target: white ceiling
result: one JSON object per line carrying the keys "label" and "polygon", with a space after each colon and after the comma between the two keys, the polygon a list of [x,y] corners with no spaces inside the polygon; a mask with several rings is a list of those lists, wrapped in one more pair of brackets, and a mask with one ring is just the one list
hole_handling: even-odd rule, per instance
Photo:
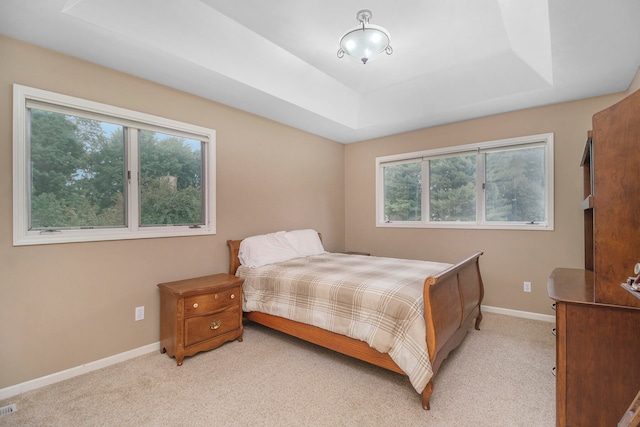
{"label": "white ceiling", "polygon": [[[640,0],[404,0],[397,2],[381,0],[233,0],[0,0],[0,33],[226,104],[343,143],[347,143],[519,109],[625,91],[640,67]],[[357,25],[356,12],[364,7],[374,12],[370,23],[384,27],[391,33],[392,56],[382,54],[365,65],[351,57],[337,58],[339,36]]]}

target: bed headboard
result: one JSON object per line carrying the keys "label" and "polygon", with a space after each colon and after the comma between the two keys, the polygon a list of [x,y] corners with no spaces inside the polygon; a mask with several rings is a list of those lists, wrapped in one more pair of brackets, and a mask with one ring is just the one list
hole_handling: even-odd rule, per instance
{"label": "bed headboard", "polygon": [[[234,275],[241,264],[238,257],[239,253],[240,245],[243,240],[227,240],[227,244],[229,248],[229,256],[230,254],[229,263],[229,274]],[[322,241],[322,237],[321,233],[318,233],[321,243]]]}
{"label": "bed headboard", "polygon": [[240,262],[238,257],[241,240],[227,240],[227,244],[229,248],[230,259],[229,268],[229,274],[234,275],[240,265]]}

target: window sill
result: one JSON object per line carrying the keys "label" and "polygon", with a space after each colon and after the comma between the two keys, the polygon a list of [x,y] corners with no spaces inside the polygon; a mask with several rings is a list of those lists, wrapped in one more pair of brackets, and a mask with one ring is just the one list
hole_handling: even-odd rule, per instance
{"label": "window sill", "polygon": [[510,230],[533,231],[553,231],[554,229],[553,224],[540,223],[530,224],[526,223],[510,224],[490,224],[468,223],[459,222],[427,223],[390,222],[381,222],[376,224],[376,227],[381,228],[411,228],[418,229],[422,228],[427,229],[467,229],[490,230]]}
{"label": "window sill", "polygon": [[184,237],[217,234],[214,228],[190,228],[186,226],[168,226],[166,227],[157,227],[132,231],[128,229],[121,229],[117,230],[109,229],[83,230],[64,230],[57,232],[42,234],[39,232],[30,232],[25,235],[14,235],[13,246],[39,245],[69,243],[94,242],[99,241],[124,240],[170,237]]}

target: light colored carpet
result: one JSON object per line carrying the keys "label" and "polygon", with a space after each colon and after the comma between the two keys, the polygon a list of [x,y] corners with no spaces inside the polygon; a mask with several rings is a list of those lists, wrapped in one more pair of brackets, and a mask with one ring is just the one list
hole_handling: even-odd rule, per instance
{"label": "light colored carpet", "polygon": [[230,342],[215,350],[186,358],[182,366],[177,367],[174,359],[156,352],[36,390],[0,402],[0,406],[16,402],[18,411],[0,417],[0,426],[351,426],[398,426],[411,425],[434,426],[553,426],[555,422],[555,378],[551,372],[555,362],[555,344],[550,323],[485,313],[480,331],[471,330],[460,347],[451,353],[436,377],[430,412],[422,409],[419,396],[405,377],[318,347],[254,324],[245,325],[244,342]]}

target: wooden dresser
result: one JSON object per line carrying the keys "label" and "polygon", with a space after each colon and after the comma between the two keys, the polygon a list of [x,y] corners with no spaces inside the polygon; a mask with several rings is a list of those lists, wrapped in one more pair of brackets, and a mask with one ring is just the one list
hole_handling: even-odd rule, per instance
{"label": "wooden dresser", "polygon": [[173,282],[159,284],[161,302],[160,353],[166,352],[171,357],[175,356],[178,367],[182,365],[184,357],[193,355],[198,352],[213,349],[228,341],[236,340],[242,341],[243,326],[242,321],[242,279],[229,274],[217,274]]}
{"label": "wooden dresser", "polygon": [[634,265],[640,261],[640,90],[613,106],[593,116],[593,131],[589,132],[582,160],[584,175],[584,193],[585,269],[558,268],[551,273],[548,283],[548,295],[555,301],[557,348],[556,382],[557,426],[616,426],[640,389],[640,296],[620,286],[634,273]]}

